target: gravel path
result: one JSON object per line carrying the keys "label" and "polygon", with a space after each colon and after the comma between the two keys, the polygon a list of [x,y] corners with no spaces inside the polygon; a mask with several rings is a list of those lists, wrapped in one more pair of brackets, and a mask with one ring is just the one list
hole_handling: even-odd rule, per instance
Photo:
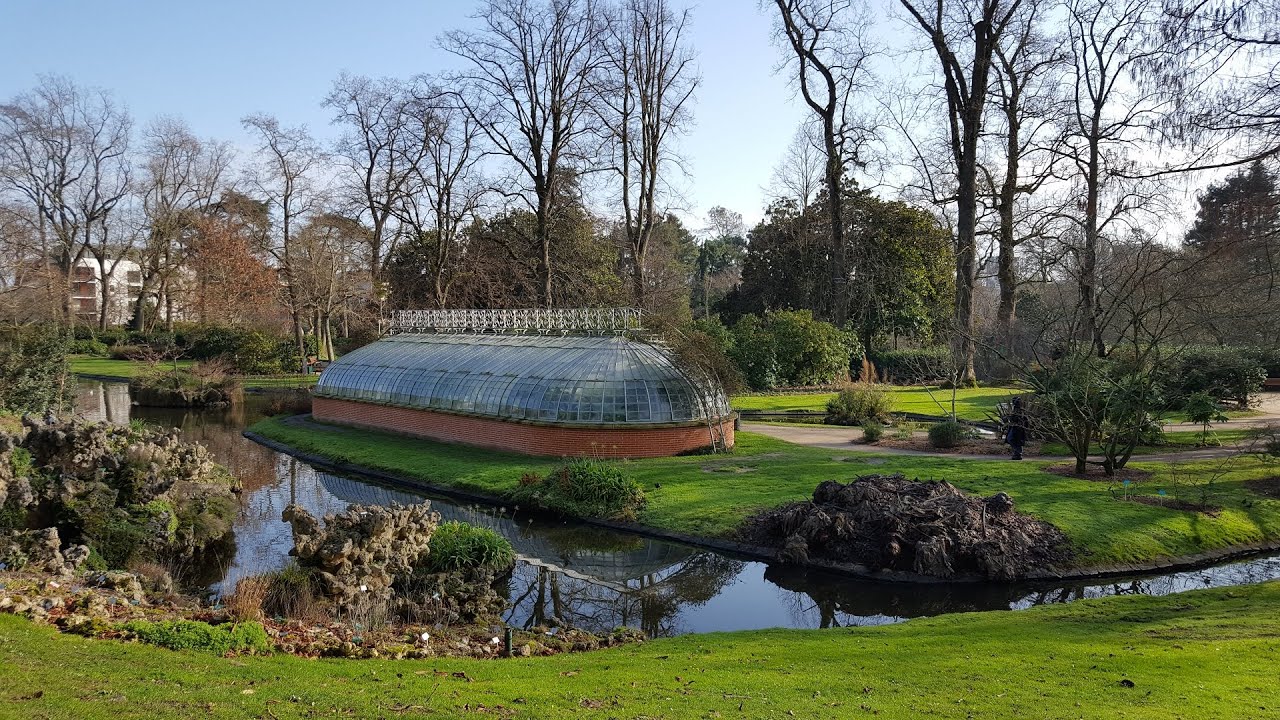
{"label": "gravel path", "polygon": [[[798,445],[888,455],[947,457],[952,459],[1009,460],[1008,454],[964,454],[875,446],[862,444],[862,430],[855,427],[797,424],[792,425],[743,422],[742,430],[762,434]],[[1220,447],[1193,449],[1135,456],[1133,462],[1180,462],[1228,457],[1239,451],[1237,445],[1228,445]],[[1270,393],[1262,396],[1258,408],[1260,415],[1214,424],[1214,429],[1244,429],[1280,423],[1280,394]],[[1027,460],[1069,460],[1071,456],[1059,455],[1027,455]],[[1186,424],[1170,424],[1165,426],[1165,431],[1179,431],[1196,430],[1197,426]]]}

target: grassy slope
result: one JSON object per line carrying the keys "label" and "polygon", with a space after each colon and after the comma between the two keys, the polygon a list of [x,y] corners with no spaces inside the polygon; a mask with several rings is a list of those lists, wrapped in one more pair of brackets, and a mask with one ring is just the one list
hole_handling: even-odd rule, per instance
{"label": "grassy slope", "polygon": [[[71,371],[78,374],[130,379],[147,369],[149,364],[141,361],[119,360],[105,358],[80,356],[71,359]],[[289,375],[291,376],[249,376],[242,378],[244,387],[298,387],[314,384],[318,376]],[[192,360],[180,360],[176,363],[182,367],[191,366]],[[164,366],[172,366],[171,362],[165,362]]]}
{"label": "grassy slope", "polygon": [[[810,393],[806,394],[776,394],[740,396],[733,398],[732,404],[735,409],[780,412],[800,410],[825,411],[828,400],[833,397],[834,393]],[[951,390],[933,388],[902,386],[891,386],[894,412],[941,416],[950,413]],[[994,411],[997,404],[1008,399],[1020,391],[1009,388],[961,388],[956,391],[956,415],[962,419],[983,420]]]}
{"label": "grassy slope", "polygon": [[[649,503],[638,519],[643,525],[701,536],[728,536],[750,513],[808,497],[821,480],[848,480],[859,474],[901,472],[911,477],[945,479],[970,492],[987,495],[1003,490],[1011,495],[1020,508],[1059,526],[1085,554],[1081,564],[1138,562],[1280,537],[1280,501],[1261,498],[1242,487],[1241,480],[1274,474],[1274,470],[1253,459],[1237,460],[1234,470],[1216,483],[1224,510],[1215,517],[1113,499],[1106,483],[1066,478],[1042,471],[1043,463],[969,460],[915,456],[876,456],[859,453],[854,445],[848,452],[802,447],[743,431],[733,454],[626,461],[626,471],[644,486]],[[546,471],[556,461],[454,446],[376,432],[324,426],[297,427],[278,420],[265,420],[251,429],[291,446],[334,459],[423,479],[431,483],[499,495],[515,487],[524,471]],[[1139,490],[1153,495],[1160,486],[1177,495],[1166,464],[1135,465],[1158,473]],[[1180,466],[1181,480],[1206,479],[1219,463],[1203,461]]]}
{"label": "grassy slope", "polygon": [[957,614],[886,627],[796,631],[781,630],[688,636],[586,654],[514,660],[318,661],[282,656],[231,659],[62,634],[11,616],[0,616],[0,718],[377,717],[643,717],[666,718],[746,717],[1019,718],[1264,718],[1280,713],[1280,686],[1274,679],[1280,656],[1280,583],[1195,592],[1161,598],[1119,597],[1010,612]]}

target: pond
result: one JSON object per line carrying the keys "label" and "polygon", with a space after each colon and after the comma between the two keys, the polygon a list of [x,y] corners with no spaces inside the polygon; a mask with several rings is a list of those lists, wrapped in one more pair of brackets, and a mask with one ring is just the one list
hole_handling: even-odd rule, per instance
{"label": "pond", "polygon": [[1280,556],[1267,556],[1196,571],[1115,579],[1049,584],[956,583],[910,584],[872,581],[757,562],[714,551],[566,522],[528,517],[499,508],[470,506],[423,492],[327,472],[243,438],[241,430],[265,416],[269,403],[263,395],[248,395],[243,406],[217,409],[162,409],[131,406],[127,384],[84,381],[77,399],[77,414],[87,419],[122,423],[134,420],[180,428],[186,439],[202,443],[241,479],[244,489],[236,531],[236,551],[221,568],[207,568],[211,591],[229,590],[242,577],[279,568],[289,562],[292,534],[280,514],[289,503],[298,503],[318,517],[351,504],[415,503],[427,498],[442,517],[490,527],[510,539],[520,559],[504,589],[509,605],[505,619],[510,626],[526,628],[544,624],[550,619],[601,633],[623,625],[640,629],[651,637],[776,627],[815,628],[892,623],[908,618],[980,610],[1014,609],[1116,594],[1169,594],[1197,588],[1255,583],[1280,577]]}

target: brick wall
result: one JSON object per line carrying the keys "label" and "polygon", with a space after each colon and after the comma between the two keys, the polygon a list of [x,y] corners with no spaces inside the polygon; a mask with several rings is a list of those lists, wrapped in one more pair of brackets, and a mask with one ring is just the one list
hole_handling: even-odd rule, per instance
{"label": "brick wall", "polygon": [[[711,444],[707,425],[691,425],[637,428],[571,427],[541,425],[319,397],[312,397],[312,413],[317,420],[383,430],[448,442],[544,456],[584,456],[622,458],[664,457],[699,449]],[[723,421],[724,438],[731,447],[734,441],[732,418]]]}

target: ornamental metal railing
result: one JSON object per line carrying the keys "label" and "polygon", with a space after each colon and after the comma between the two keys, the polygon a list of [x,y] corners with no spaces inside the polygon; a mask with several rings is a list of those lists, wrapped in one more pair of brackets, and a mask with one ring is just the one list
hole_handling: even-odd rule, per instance
{"label": "ornamental metal railing", "polygon": [[396,311],[387,323],[386,330],[387,334],[421,332],[461,332],[494,333],[510,332],[565,333],[620,333],[643,330],[641,310],[634,308],[538,308],[534,309],[474,309],[406,310]]}

